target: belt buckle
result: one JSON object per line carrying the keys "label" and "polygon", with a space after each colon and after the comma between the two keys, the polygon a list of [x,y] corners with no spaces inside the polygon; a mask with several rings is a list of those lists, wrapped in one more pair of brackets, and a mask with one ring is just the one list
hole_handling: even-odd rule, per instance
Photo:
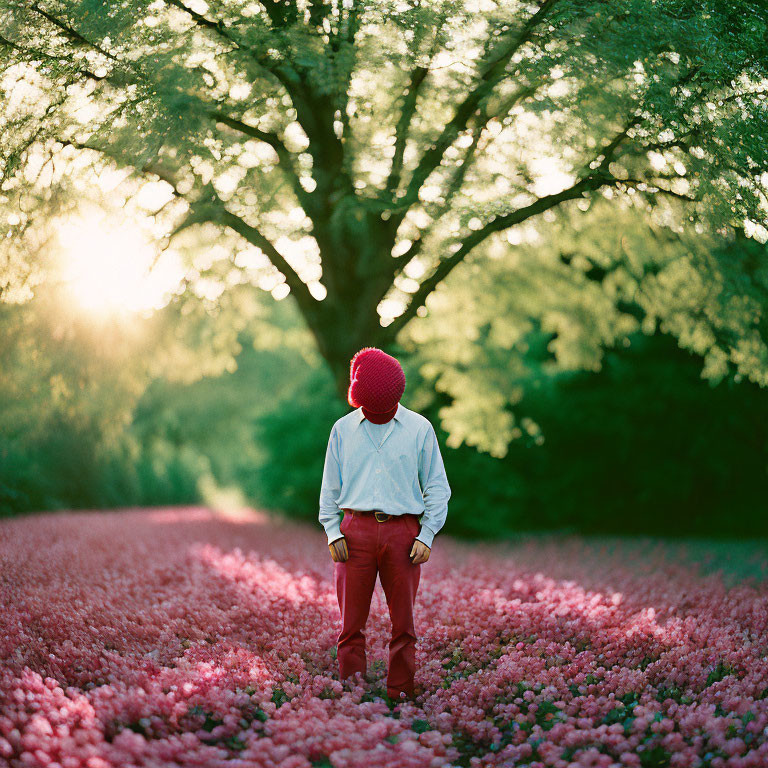
{"label": "belt buckle", "polygon": [[[384,513],[379,511],[375,511],[374,513],[375,519],[379,522],[384,522],[388,520],[388,519],[392,516],[387,513]],[[384,515],[384,517],[380,519],[379,515]]]}

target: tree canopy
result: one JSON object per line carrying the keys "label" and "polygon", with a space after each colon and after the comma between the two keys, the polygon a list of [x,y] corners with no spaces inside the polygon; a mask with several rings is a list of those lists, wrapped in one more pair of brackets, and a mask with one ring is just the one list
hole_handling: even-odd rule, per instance
{"label": "tree canopy", "polygon": [[444,290],[434,297],[428,317],[404,330],[401,343],[419,359],[423,376],[446,400],[439,412],[451,447],[467,444],[502,458],[516,438],[545,439],[538,424],[517,407],[527,393],[580,371],[599,373],[608,349],[624,349],[654,335],[671,337],[699,361],[701,376],[713,386],[726,379],[768,385],[768,260],[765,246],[742,235],[728,240],[648,225],[645,214],[636,208],[616,209],[610,200],[600,200],[587,212],[577,211],[550,222],[544,234],[530,228],[512,250],[499,246],[484,257],[470,257],[445,281]]}
{"label": "tree canopy", "polygon": [[[614,206],[637,205],[654,215],[657,226],[709,235],[742,231],[766,239],[766,101],[768,10],[758,2],[665,0],[562,0],[477,2],[287,2],[231,0],[1,1],[0,41],[3,75],[2,201],[13,209],[4,249],[21,276],[29,265],[24,240],[42,206],[62,205],[67,196],[67,172],[40,177],[48,157],[68,169],[83,155],[100,168],[119,167],[165,186],[168,200],[155,214],[169,235],[200,224],[226,237],[233,254],[254,248],[282,276],[343,394],[350,355],[363,344],[392,345],[411,319],[427,314],[427,298],[469,254],[485,256],[497,246],[516,252],[521,228],[552,213],[570,218],[599,200]],[[709,367],[723,368],[722,355],[750,358],[764,353],[720,334],[722,357],[710,353]],[[713,332],[705,308],[697,334]],[[585,300],[595,292],[587,280]]]}

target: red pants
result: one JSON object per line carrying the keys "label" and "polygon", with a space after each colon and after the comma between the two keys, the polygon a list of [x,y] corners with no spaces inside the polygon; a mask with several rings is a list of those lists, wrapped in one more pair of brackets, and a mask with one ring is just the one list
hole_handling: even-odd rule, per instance
{"label": "red pants", "polygon": [[420,577],[421,564],[413,565],[408,556],[420,528],[418,516],[409,514],[391,518],[379,523],[372,514],[359,515],[346,510],[339,529],[346,539],[349,555],[347,561],[334,563],[336,588],[342,619],[342,627],[338,637],[337,654],[340,678],[346,678],[359,671],[364,675],[367,671],[364,629],[367,622],[378,571],[385,594],[392,626],[387,683],[387,692],[390,697],[398,698],[401,691],[412,696],[414,687],[416,634],[414,628],[413,609]]}

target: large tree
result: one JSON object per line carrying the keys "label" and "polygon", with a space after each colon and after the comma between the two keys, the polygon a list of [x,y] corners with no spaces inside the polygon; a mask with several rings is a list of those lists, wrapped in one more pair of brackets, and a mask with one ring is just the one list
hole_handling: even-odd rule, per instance
{"label": "large tree", "polygon": [[350,356],[362,345],[391,346],[406,323],[426,312],[426,299],[467,256],[507,236],[510,249],[517,240],[509,231],[562,206],[586,208],[595,195],[617,201],[633,195],[652,203],[672,202],[668,215],[711,230],[747,225],[762,235],[766,216],[768,12],[762,3],[739,0],[579,0],[501,1],[269,0],[1,0],[0,47],[6,93],[26,78],[26,99],[7,99],[3,113],[2,165],[4,199],[30,216],[21,175],[34,147],[49,153],[85,152],[170,185],[178,214],[173,233],[200,224],[232,231],[259,250],[282,275],[344,394]]}

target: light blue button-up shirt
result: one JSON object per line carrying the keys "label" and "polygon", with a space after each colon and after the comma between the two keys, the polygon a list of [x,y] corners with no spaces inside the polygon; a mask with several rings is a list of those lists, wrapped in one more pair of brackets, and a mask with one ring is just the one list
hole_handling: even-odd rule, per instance
{"label": "light blue button-up shirt", "polygon": [[342,536],[339,528],[343,509],[378,510],[394,515],[409,514],[423,515],[418,539],[431,548],[434,536],[443,527],[447,514],[447,506],[451,493],[434,429],[428,418],[399,404],[395,416],[386,424],[376,425],[364,418],[362,406],[338,419],[332,428],[327,448],[320,497],[319,520],[326,532],[329,544]]}

